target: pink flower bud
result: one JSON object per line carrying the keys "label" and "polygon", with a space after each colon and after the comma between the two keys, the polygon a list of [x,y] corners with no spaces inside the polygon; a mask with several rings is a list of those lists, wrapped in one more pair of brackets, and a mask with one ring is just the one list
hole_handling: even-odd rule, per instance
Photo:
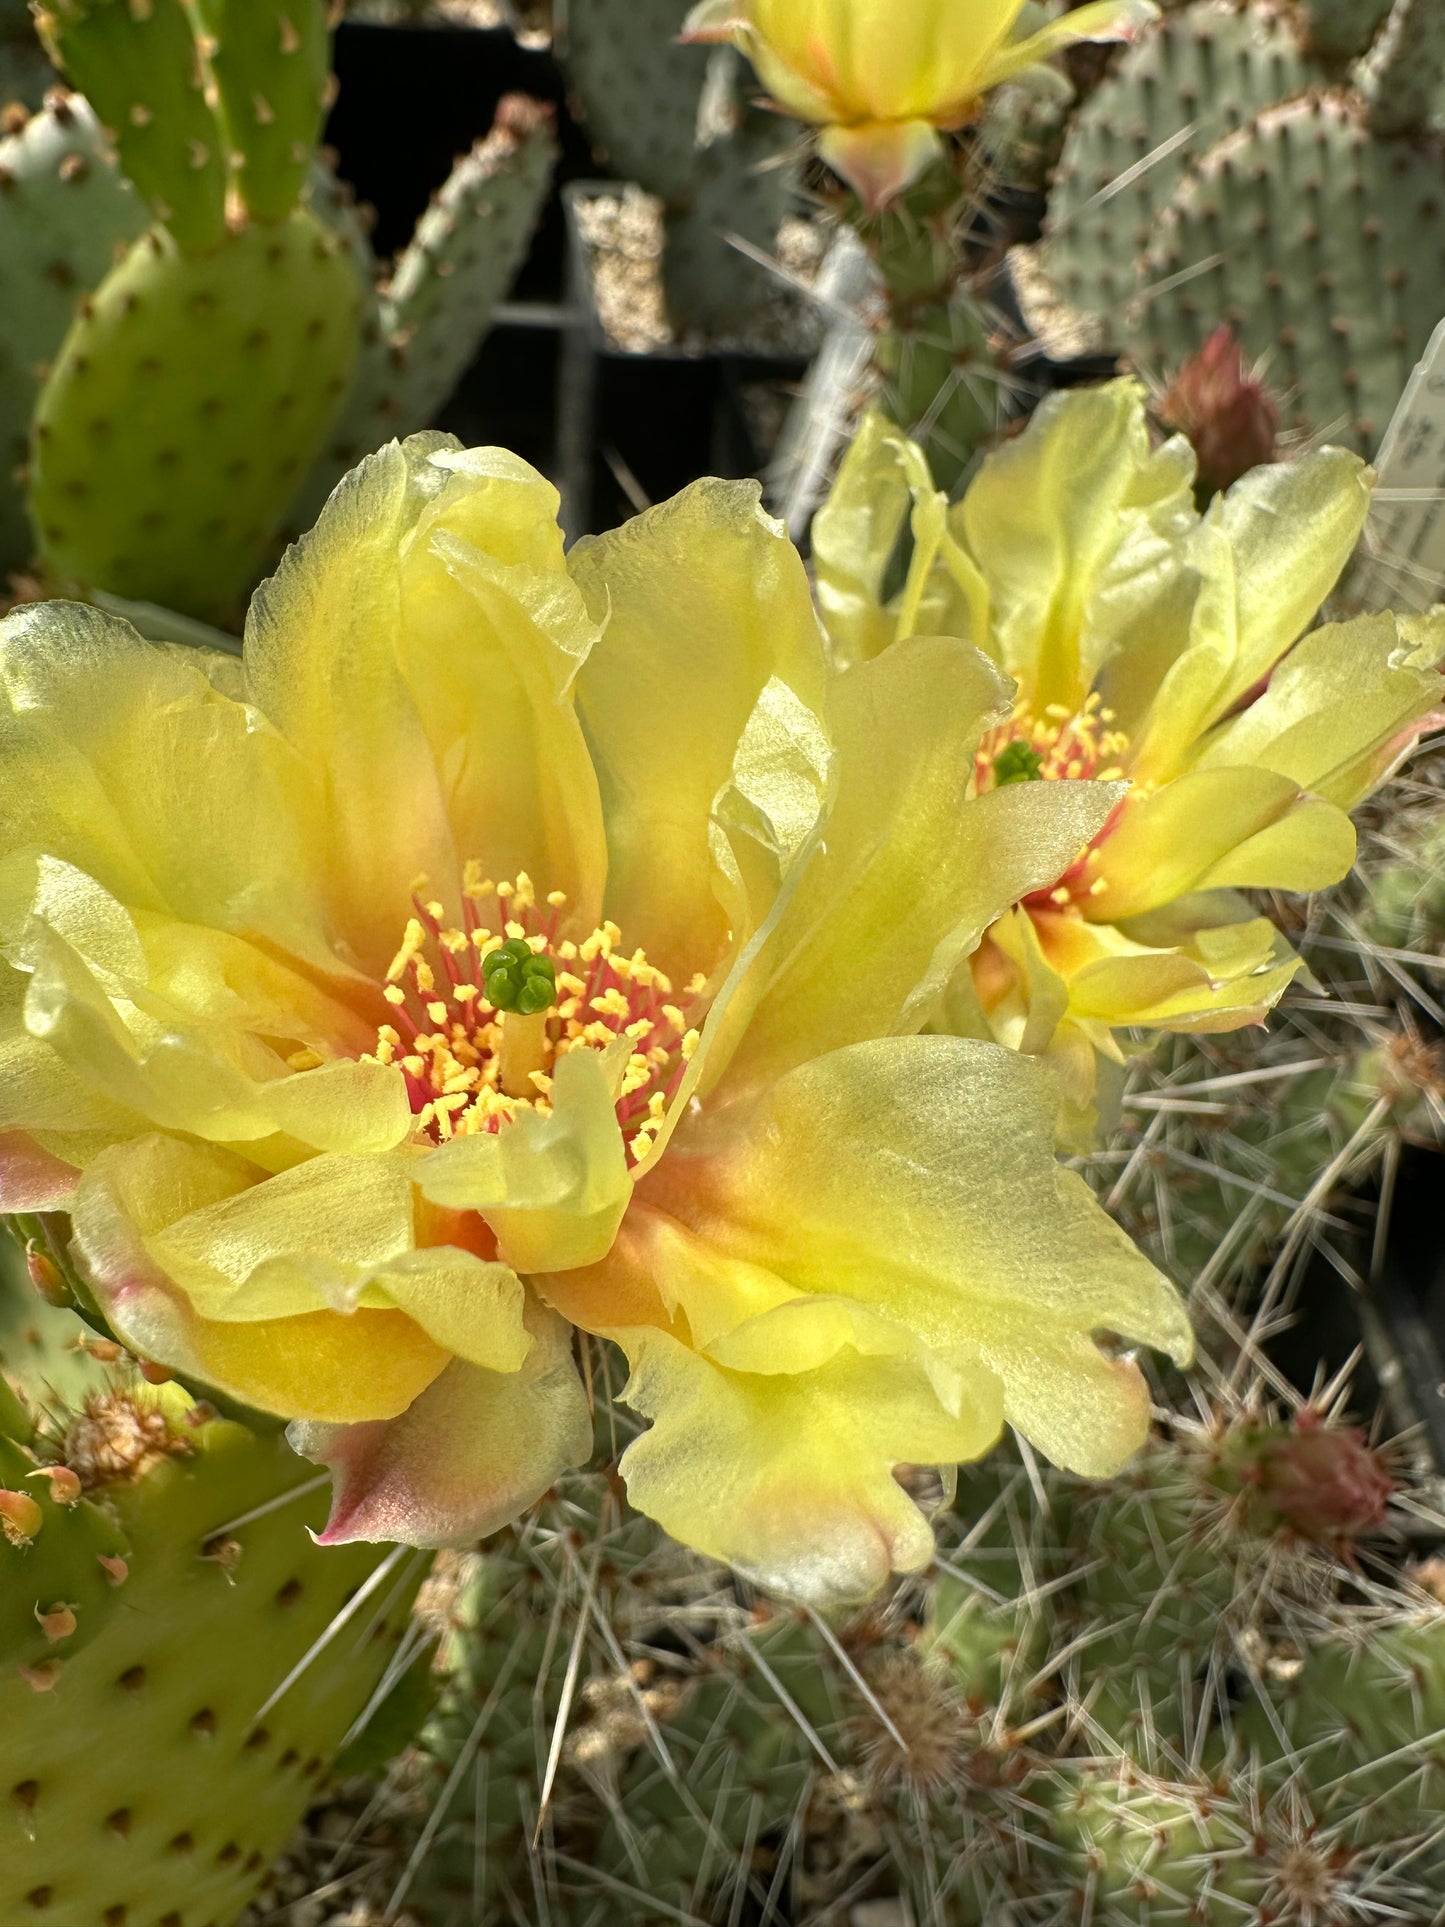
{"label": "pink flower bud", "polygon": [[1199,352],[1183,365],[1168,386],[1156,409],[1158,421],[1167,431],[1183,433],[1196,449],[1200,492],[1208,496],[1226,490],[1250,469],[1276,461],[1280,408],[1244,355],[1230,328],[1220,327]]}
{"label": "pink flower bud", "polygon": [[128,1561],[118,1556],[99,1554],[98,1559],[110,1583],[117,1587],[125,1583],[129,1574]]}
{"label": "pink flower bud", "polygon": [[1259,1512],[1308,1540],[1326,1544],[1375,1530],[1383,1523],[1395,1486],[1381,1455],[1358,1429],[1329,1427],[1314,1413],[1305,1410],[1290,1425],[1262,1438],[1255,1448],[1250,1482]]}
{"label": "pink flower bud", "polygon": [[61,1660],[51,1657],[32,1666],[22,1665],[17,1668],[21,1678],[37,1693],[47,1692],[53,1689],[63,1669]]}

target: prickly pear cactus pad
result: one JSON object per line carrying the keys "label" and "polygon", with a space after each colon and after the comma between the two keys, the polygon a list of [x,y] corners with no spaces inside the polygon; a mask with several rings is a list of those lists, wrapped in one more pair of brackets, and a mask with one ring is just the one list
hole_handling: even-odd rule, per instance
{"label": "prickly pear cactus pad", "polygon": [[[989,804],[969,800],[974,755],[1011,685],[962,642],[910,639],[846,677],[829,669],[802,559],[748,485],[704,480],[615,533],[565,552],[552,486],[514,456],[426,435],[382,449],[349,476],[253,603],[242,660],[146,645],[124,622],[72,603],[20,608],[0,631],[8,730],[0,831],[17,892],[14,994],[0,1005],[38,1103],[0,1144],[0,1192],[11,1209],[68,1211],[71,1261],[117,1339],[193,1382],[292,1420],[292,1442],[335,1474],[326,1540],[464,1544],[504,1524],[592,1450],[578,1334],[606,1335],[631,1356],[628,1398],[652,1423],[621,1467],[632,1500],[680,1539],[815,1602],[866,1594],[932,1556],[930,1525],[893,1466],[978,1457],[998,1438],[1006,1408],[1048,1454],[1106,1471],[1143,1440],[1149,1403],[1139,1363],[1098,1347],[1101,1330],[1187,1358],[1192,1336],[1175,1295],[1055,1160],[1057,1094],[1047,1068],[986,1042],[919,1032],[923,1010],[974,931],[1058,877],[1116,806],[1110,785],[1025,785]],[[680,690],[663,750],[636,722],[661,677]],[[889,876],[873,867],[880,826],[892,836]]]}
{"label": "prickly pear cactus pad", "polygon": [[31,421],[43,374],[69,329],[77,301],[108,274],[118,253],[137,239],[149,223],[148,209],[118,171],[91,109],[83,100],[57,93],[48,108],[0,143],[0,260],[4,260],[5,308],[0,333],[0,578],[29,560],[34,542],[22,492],[16,481],[29,460]]}
{"label": "prickly pear cactus pad", "polygon": [[330,80],[324,0],[165,0],[140,8],[119,0],[58,0],[40,13],[48,45],[94,103],[60,104],[0,149],[0,239],[15,270],[0,336],[0,435],[12,450],[11,474],[0,481],[0,568],[24,565],[36,549],[51,583],[73,593],[109,592],[223,624],[238,622],[244,599],[291,517],[309,521],[349,462],[392,434],[424,426],[470,360],[523,255],[548,187],[554,151],[549,110],[514,96],[502,104],[495,133],[462,159],[385,287],[353,211],[316,148]]}
{"label": "prickly pear cactus pad", "polygon": [[[1149,246],[1158,218],[1186,173],[1222,138],[1261,111],[1325,82],[1328,70],[1299,45],[1296,16],[1287,9],[1225,0],[1208,0],[1176,10],[1141,37],[1076,114],[1052,184],[1042,260],[1066,303],[1118,330],[1124,308],[1143,286],[1142,254]],[[1201,312],[1221,319],[1208,305]]]}
{"label": "prickly pear cactus pad", "polygon": [[211,254],[184,254],[163,229],[153,229],[82,305],[41,395],[34,416],[30,508],[47,562],[58,578],[207,618],[227,618],[244,592],[292,493],[300,484],[345,397],[359,341],[361,290],[340,242],[308,212],[299,210],[281,224],[248,227]]}
{"label": "prickly pear cactus pad", "polygon": [[1439,320],[1445,280],[1445,142],[1435,137],[1385,141],[1373,136],[1358,101],[1325,95],[1273,107],[1215,146],[1187,175],[1158,219],[1140,257],[1142,284],[1154,291],[1140,301],[1134,324],[1139,351],[1156,364],[1175,365],[1223,321],[1234,327],[1251,355],[1269,355],[1273,380],[1291,395],[1290,420],[1372,455]]}
{"label": "prickly pear cactus pad", "polygon": [[313,1472],[289,1453],[276,1426],[249,1427],[213,1416],[173,1385],[149,1386],[128,1359],[88,1363],[89,1389],[72,1404],[57,1397],[47,1365],[86,1341],[74,1314],[18,1303],[19,1286],[5,1281],[4,1380],[30,1423],[28,1474],[12,1479],[21,1447],[0,1439],[7,1479],[38,1495],[41,1515],[28,1535],[10,1526],[0,1550],[0,1802],[0,1919],[46,1927],[229,1927],[319,1787],[346,1733],[360,1719],[393,1660],[424,1560],[357,1547],[323,1552],[309,1538],[326,1509]]}

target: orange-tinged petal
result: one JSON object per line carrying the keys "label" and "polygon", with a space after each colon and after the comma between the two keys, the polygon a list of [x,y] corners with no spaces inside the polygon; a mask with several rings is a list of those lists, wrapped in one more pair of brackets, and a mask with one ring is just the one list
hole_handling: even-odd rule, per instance
{"label": "orange-tinged petal", "polygon": [[916,119],[826,127],[819,137],[818,150],[823,160],[854,188],[869,211],[880,210],[927,170],[943,153],[942,137],[927,120]]}
{"label": "orange-tinged petal", "polygon": [[926,1555],[924,1523],[899,1502],[890,1469],[915,1455],[984,1450],[1002,1417],[1042,1431],[1073,1465],[1121,1463],[1147,1401],[1137,1369],[1097,1349],[1099,1333],[1158,1345],[1184,1360],[1192,1347],[1187,1320],[1174,1293],[1051,1155],[1059,1094],[1047,1068],[994,1045],[936,1036],[863,1043],[814,1060],[733,1102],[707,1101],[680,1126],[666,1155],[637,1185],[635,1204],[603,1263],[534,1282],[572,1321],[616,1339],[634,1362],[629,1397],[655,1424],[625,1461],[634,1500],[678,1534],[808,1597],[827,1598],[875,1584],[889,1556],[906,1565]]}

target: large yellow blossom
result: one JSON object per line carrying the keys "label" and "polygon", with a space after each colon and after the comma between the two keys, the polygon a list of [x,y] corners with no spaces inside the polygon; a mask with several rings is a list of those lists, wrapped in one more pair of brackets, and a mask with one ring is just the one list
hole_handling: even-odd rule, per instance
{"label": "large yellow blossom", "polygon": [[831,685],[802,563],[748,485],[708,482],[565,557],[550,485],[514,457],[422,436],[365,461],[253,602],[242,661],[145,643],[121,621],[66,603],[17,610],[0,629],[2,1208],[69,1211],[76,1263],[118,1335],[145,1355],[295,1421],[294,1440],[336,1474],[330,1535],[444,1544],[496,1528],[591,1449],[572,1327],[615,1339],[633,1365],[628,1398],[653,1424],[623,1461],[633,1499],[679,1537],[809,1598],[861,1593],[930,1555],[930,1534],[893,1468],[977,1456],[1010,1420],[1060,1462],[1101,1473],[1143,1438],[1149,1401],[1126,1342],[1189,1350],[1177,1299],[1052,1157],[1055,1100],[1047,1071],[991,1044],[919,1033],[957,964],[1007,905],[1052,881],[1113,807],[1108,785],[1033,786],[965,801],[976,744],[1010,713],[1006,680],[961,642],[915,638]]}
{"label": "large yellow blossom", "polygon": [[[1306,633],[1354,549],[1370,503],[1371,472],[1353,455],[1331,447],[1248,475],[1201,517],[1193,504],[1194,454],[1182,438],[1152,447],[1142,388],[1128,380],[1047,400],[1023,435],[988,459],[961,501],[950,508],[932,487],[922,454],[879,416],[867,419],[814,530],[819,598],[839,662],[867,662],[918,630],[970,638],[1018,683],[1012,717],[983,737],[973,762],[974,793],[982,797],[1040,778],[1127,779],[1128,795],[1057,880],[1010,907],[956,978],[948,1002],[952,1027],[1053,1057],[1080,1112],[1093,1099],[1099,1056],[1122,1063],[1116,1029],[1219,1031],[1261,1021],[1302,967],[1274,926],[1240,892],[1253,889],[1311,892],[1342,880],[1353,862],[1356,838],[1348,815],[1438,718],[1445,620],[1371,615]],[[914,543],[905,587],[885,600],[888,575],[907,524]]]}
{"label": "large yellow blossom", "polygon": [[1032,10],[1025,0],[702,0],[689,17],[688,38],[731,40],[748,55],[769,92],[785,111],[822,128],[821,155],[874,207],[886,202],[923,171],[943,149],[939,131],[960,127],[975,117],[983,96],[1073,43],[1122,37],[1156,13],[1150,0],[1096,0],[1032,31],[1018,31]]}

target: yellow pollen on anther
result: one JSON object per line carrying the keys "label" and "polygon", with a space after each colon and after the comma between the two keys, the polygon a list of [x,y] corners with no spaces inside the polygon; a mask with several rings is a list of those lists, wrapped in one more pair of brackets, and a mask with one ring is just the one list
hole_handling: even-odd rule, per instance
{"label": "yellow pollen on anther", "polygon": [[[619,925],[606,920],[586,934],[562,934],[566,893],[540,894],[527,873],[493,882],[471,861],[464,868],[458,900],[459,920],[419,882],[400,945],[379,988],[388,1010],[368,1059],[405,1074],[416,1134],[435,1142],[501,1128],[525,1108],[551,1116],[555,1062],[575,1049],[609,1051],[623,1038],[632,1046],[617,1089],[616,1112],[631,1161],[638,1162],[651,1151],[699,1041],[699,996],[709,980],[704,972],[693,975],[684,994],[674,1000],[671,980],[638,949],[624,949]],[[524,1015],[513,988],[496,1008],[488,998],[484,963],[506,943],[521,941],[530,955],[551,961],[555,1001],[550,1008]],[[315,1053],[297,1051],[293,1068],[311,1067]]]}

